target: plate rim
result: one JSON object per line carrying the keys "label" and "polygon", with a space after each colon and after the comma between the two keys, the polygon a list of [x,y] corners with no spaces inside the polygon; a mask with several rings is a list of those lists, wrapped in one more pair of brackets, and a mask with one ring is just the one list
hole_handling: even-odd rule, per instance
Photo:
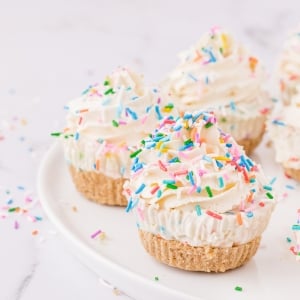
{"label": "plate rim", "polygon": [[[132,292],[136,291],[136,288],[132,289],[129,284],[140,282],[143,286],[143,291],[146,287],[151,293],[151,299],[155,298],[153,291],[157,291],[159,296],[168,297],[173,300],[179,299],[196,300],[206,300],[203,298],[195,297],[179,291],[173,290],[170,288],[161,284],[159,285],[149,279],[142,277],[130,270],[125,269],[116,263],[105,257],[76,237],[76,234],[70,231],[60,218],[55,212],[55,208],[51,204],[51,202],[45,188],[47,173],[51,159],[57,155],[62,151],[59,141],[57,141],[51,145],[44,155],[39,165],[37,176],[37,192],[39,196],[39,200],[44,211],[49,220],[66,241],[68,241],[69,246],[72,245],[80,252],[79,261],[90,269],[94,273],[98,272],[81,257],[83,255],[88,257],[97,262],[104,267],[106,271],[110,271],[114,274],[118,273],[122,280],[129,282],[123,285],[119,280],[117,287],[128,294],[131,297]],[[110,281],[110,283],[114,284],[110,278],[102,278]],[[75,255],[74,251],[70,251]]]}

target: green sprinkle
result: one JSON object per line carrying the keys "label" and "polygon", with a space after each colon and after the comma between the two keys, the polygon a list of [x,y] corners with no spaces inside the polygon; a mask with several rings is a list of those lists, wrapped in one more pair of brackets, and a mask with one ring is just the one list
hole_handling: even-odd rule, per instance
{"label": "green sprinkle", "polygon": [[214,125],[213,123],[209,122],[205,124],[205,128],[209,128]]}
{"label": "green sprinkle", "polygon": [[142,153],[142,149],[138,149],[138,150],[130,154],[130,158],[133,158],[136,157],[141,151]]}
{"label": "green sprinkle", "polygon": [[8,212],[14,212],[18,210],[20,208],[17,207],[12,208],[8,209]]}
{"label": "green sprinkle", "polygon": [[289,237],[287,237],[286,240],[289,244],[290,243],[292,242],[292,239]]}
{"label": "green sprinkle", "polygon": [[112,88],[108,89],[108,90],[104,92],[104,95],[112,94],[116,93],[113,91],[113,88]]}
{"label": "green sprinkle", "polygon": [[104,81],[104,86],[107,86],[111,83],[107,80]]}
{"label": "green sprinkle", "polygon": [[159,281],[159,277],[157,276],[155,276],[154,279],[155,281]]}
{"label": "green sprinkle", "polygon": [[59,137],[62,133],[58,132],[55,132],[51,133],[51,136]]}
{"label": "green sprinkle", "polygon": [[223,123],[226,123],[227,121],[228,120],[224,117],[219,120]]}
{"label": "green sprinkle", "polygon": [[172,189],[177,189],[178,188],[175,184],[168,183],[167,182],[166,187]]}
{"label": "green sprinkle", "polygon": [[117,121],[113,120],[112,119],[112,124],[114,127],[118,127],[119,125],[119,123]]}
{"label": "green sprinkle", "polygon": [[194,142],[190,139],[187,139],[189,140],[184,141],[184,145],[194,144],[192,143]]}
{"label": "green sprinkle", "polygon": [[209,197],[213,197],[213,194],[209,186],[206,186],[205,188],[207,193]]}
{"label": "green sprinkle", "polygon": [[169,109],[170,110],[174,108],[174,104],[172,103],[167,104],[164,108],[167,109]]}
{"label": "green sprinkle", "polygon": [[266,195],[269,199],[273,199],[274,198],[272,194],[268,192],[267,191]]}
{"label": "green sprinkle", "polygon": [[235,291],[241,291],[239,292],[243,291],[243,288],[239,286],[236,286],[235,289]]}

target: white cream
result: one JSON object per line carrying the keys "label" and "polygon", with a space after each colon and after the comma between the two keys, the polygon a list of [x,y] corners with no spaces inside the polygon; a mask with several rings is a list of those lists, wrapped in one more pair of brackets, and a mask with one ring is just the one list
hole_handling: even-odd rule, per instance
{"label": "white cream", "polygon": [[[224,120],[219,124],[225,131],[230,133],[238,140],[251,137],[255,138],[260,134],[264,125],[265,115],[272,109],[273,104],[268,94],[263,90],[263,86],[266,80],[266,76],[263,68],[259,60],[248,52],[241,43],[233,39],[233,37],[225,31],[218,29],[214,29],[201,37],[198,43],[180,55],[181,61],[179,65],[168,75],[167,79],[163,81],[161,85],[167,99],[171,99],[181,111],[191,111],[197,109],[212,109],[215,113],[219,120]],[[246,126],[243,126],[243,120]]]}
{"label": "white cream", "polygon": [[270,120],[267,125],[267,129],[270,137],[273,143],[275,151],[275,157],[276,161],[280,163],[287,168],[300,169],[300,126],[299,122],[300,118],[300,106],[295,103],[300,103],[300,94],[291,100],[292,104],[289,106],[285,106],[281,109],[279,113]]}
{"label": "white cream", "polygon": [[[267,199],[264,188],[268,183],[259,166],[255,165],[244,153],[231,137],[220,131],[215,123],[215,118],[212,114],[194,112],[189,118],[185,119],[180,118],[170,125],[161,125],[155,136],[146,139],[141,152],[132,167],[139,170],[132,173],[130,179],[125,185],[125,193],[131,205],[136,205],[135,211],[137,215],[139,229],[158,234],[167,239],[175,239],[196,246],[209,245],[219,247],[225,247],[245,243],[262,234],[267,224],[276,200]],[[177,157],[181,162],[172,162]],[[250,202],[248,197],[253,193]],[[187,146],[192,142],[192,146]]]}
{"label": "white cream", "polygon": [[128,176],[130,161],[129,154],[143,137],[153,130],[160,117],[161,111],[159,96],[156,90],[146,87],[142,77],[125,68],[120,68],[105,79],[103,83],[91,86],[83,93],[81,97],[70,102],[67,106],[67,125],[63,136],[69,136],[64,141],[65,155],[67,160],[75,167],[86,171],[94,171],[103,173],[108,176],[115,178]]}
{"label": "white cream", "polygon": [[278,73],[280,84],[281,95],[282,99],[285,104],[290,104],[292,97],[300,93],[300,26],[298,29],[290,33],[286,40],[284,44],[283,50],[279,58]]}

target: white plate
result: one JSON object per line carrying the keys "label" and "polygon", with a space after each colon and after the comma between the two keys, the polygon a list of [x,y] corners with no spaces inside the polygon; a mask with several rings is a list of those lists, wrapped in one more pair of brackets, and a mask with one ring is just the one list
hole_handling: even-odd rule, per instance
{"label": "white plate", "polygon": [[[77,193],[72,183],[59,145],[55,144],[47,153],[41,165],[38,180],[38,189],[43,208],[50,219],[62,235],[69,243],[73,251],[83,263],[93,270],[102,278],[110,282],[134,298],[146,300],[161,299],[171,300],[184,299],[200,299],[204,300],[235,299],[251,300],[256,299],[283,299],[289,295],[299,295],[299,284],[300,264],[291,253],[286,238],[292,236],[291,226],[296,220],[296,210],[300,207],[298,186],[293,190],[283,190],[286,183],[296,186],[294,181],[285,179],[280,168],[274,163],[272,151],[262,146],[258,149],[255,159],[262,161],[268,175],[273,176],[280,176],[275,184],[283,189],[278,194],[288,191],[289,197],[279,202],[267,230],[264,234],[258,253],[251,261],[241,268],[221,274],[194,273],[175,269],[159,263],[146,253],[139,242],[133,214],[126,213],[124,208],[101,206],[86,200]],[[99,229],[106,233],[106,238],[102,240],[90,238],[91,234]],[[244,291],[236,291],[235,286],[241,286]],[[78,209],[74,212],[73,207]]]}

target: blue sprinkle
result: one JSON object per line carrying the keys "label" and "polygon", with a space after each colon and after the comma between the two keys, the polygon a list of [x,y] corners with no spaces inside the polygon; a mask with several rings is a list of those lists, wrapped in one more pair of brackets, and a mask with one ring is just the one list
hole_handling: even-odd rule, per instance
{"label": "blue sprinkle", "polygon": [[160,198],[162,194],[162,191],[159,189],[157,192],[157,198]]}
{"label": "blue sprinkle", "polygon": [[231,148],[232,146],[232,144],[231,143],[227,143],[226,146],[227,148]]}
{"label": "blue sprinkle", "polygon": [[192,186],[196,185],[195,184],[193,176],[193,172],[191,171],[189,171],[188,174],[188,178]]}
{"label": "blue sprinkle", "polygon": [[255,178],[251,178],[249,181],[251,182],[249,183],[255,183],[256,181],[256,179]]}
{"label": "blue sprinkle", "polygon": [[176,181],[172,179],[164,179],[163,182],[163,184],[175,184]]}
{"label": "blue sprinkle", "polygon": [[253,168],[254,164],[251,159],[247,158],[246,161],[251,168],[252,166]]}
{"label": "blue sprinkle", "polygon": [[275,177],[273,178],[272,179],[270,182],[270,185],[273,185],[277,179],[277,177]]}
{"label": "blue sprinkle", "polygon": [[197,82],[199,80],[195,77],[190,73],[188,73],[188,75],[193,81]]}
{"label": "blue sprinkle", "polygon": [[270,186],[265,186],[267,185],[263,186],[264,189],[270,191],[272,191],[272,187]]}
{"label": "blue sprinkle", "polygon": [[166,232],[166,230],[164,226],[160,226],[159,228],[162,233],[165,234]]}
{"label": "blue sprinkle", "polygon": [[130,199],[127,206],[125,211],[128,213],[132,208],[132,203],[133,205],[132,199]]}
{"label": "blue sprinkle", "polygon": [[150,149],[156,146],[156,143],[154,142],[146,142],[145,147],[146,149]]}
{"label": "blue sprinkle", "polygon": [[250,171],[250,168],[243,154],[240,158],[241,160],[241,165],[246,167],[247,171]]}
{"label": "blue sprinkle", "polygon": [[137,120],[138,119],[137,114],[128,107],[127,106],[126,111],[130,116],[131,116],[133,120]]}
{"label": "blue sprinkle", "polygon": [[21,186],[17,186],[18,189],[21,190],[25,190],[25,187]]}
{"label": "blue sprinkle", "polygon": [[197,216],[201,216],[202,213],[200,205],[196,205],[195,208],[197,215]]}
{"label": "blue sprinkle", "polygon": [[152,108],[152,106],[148,106],[147,108],[146,106],[146,113],[150,113],[149,112]]}
{"label": "blue sprinkle", "polygon": [[138,96],[134,96],[130,99],[133,100],[135,100],[139,98]]}
{"label": "blue sprinkle", "polygon": [[219,177],[218,179],[219,183],[219,187],[222,188],[224,187],[224,181],[222,177]]}
{"label": "blue sprinkle", "polygon": [[236,106],[234,102],[235,101],[230,101],[230,103],[229,104],[232,111],[236,111]]}
{"label": "blue sprinkle", "polygon": [[201,193],[202,190],[200,186],[199,185],[196,189],[197,193]]}
{"label": "blue sprinkle", "polygon": [[190,119],[194,116],[193,115],[189,113],[185,113],[183,117],[184,120]]}
{"label": "blue sprinkle", "polygon": [[163,116],[162,116],[158,105],[156,105],[155,108],[155,110],[157,117],[158,120],[162,120],[163,118]]}
{"label": "blue sprinkle", "polygon": [[173,126],[173,130],[175,131],[179,131],[182,127],[182,125],[181,124],[177,124]]}
{"label": "blue sprinkle", "polygon": [[153,92],[156,93],[159,91],[155,88],[153,88]]}
{"label": "blue sprinkle", "polygon": [[43,219],[43,218],[39,216],[35,216],[35,219],[38,221],[42,221]]}
{"label": "blue sprinkle", "polygon": [[203,116],[203,112],[196,112],[198,113],[194,113],[193,118],[192,119],[194,123],[202,114]]}
{"label": "blue sprinkle", "polygon": [[249,218],[253,217],[253,212],[250,211],[246,213],[247,217]]}
{"label": "blue sprinkle", "polygon": [[224,166],[220,161],[216,160],[216,164],[218,168],[222,168]]}
{"label": "blue sprinkle", "polygon": [[79,139],[79,132],[76,132],[74,138],[76,141]]}
{"label": "blue sprinkle", "polygon": [[141,169],[143,168],[143,164],[142,163],[138,163],[134,165],[133,165],[131,169],[132,170],[135,172],[136,172]]}
{"label": "blue sprinkle", "polygon": [[273,120],[272,123],[276,125],[285,126],[285,123],[281,121],[277,120]]}
{"label": "blue sprinkle", "polygon": [[300,225],[296,224],[295,224],[292,226],[292,230],[296,231],[300,230]]}
{"label": "blue sprinkle", "polygon": [[209,156],[205,155],[203,155],[203,160],[204,160],[211,163],[212,161],[212,160]]}
{"label": "blue sprinkle", "polygon": [[294,190],[295,188],[295,187],[291,185],[287,185],[285,186],[287,189]]}
{"label": "blue sprinkle", "polygon": [[7,202],[7,205],[9,205],[13,203],[13,199],[8,199],[10,200],[7,200],[6,204]]}

